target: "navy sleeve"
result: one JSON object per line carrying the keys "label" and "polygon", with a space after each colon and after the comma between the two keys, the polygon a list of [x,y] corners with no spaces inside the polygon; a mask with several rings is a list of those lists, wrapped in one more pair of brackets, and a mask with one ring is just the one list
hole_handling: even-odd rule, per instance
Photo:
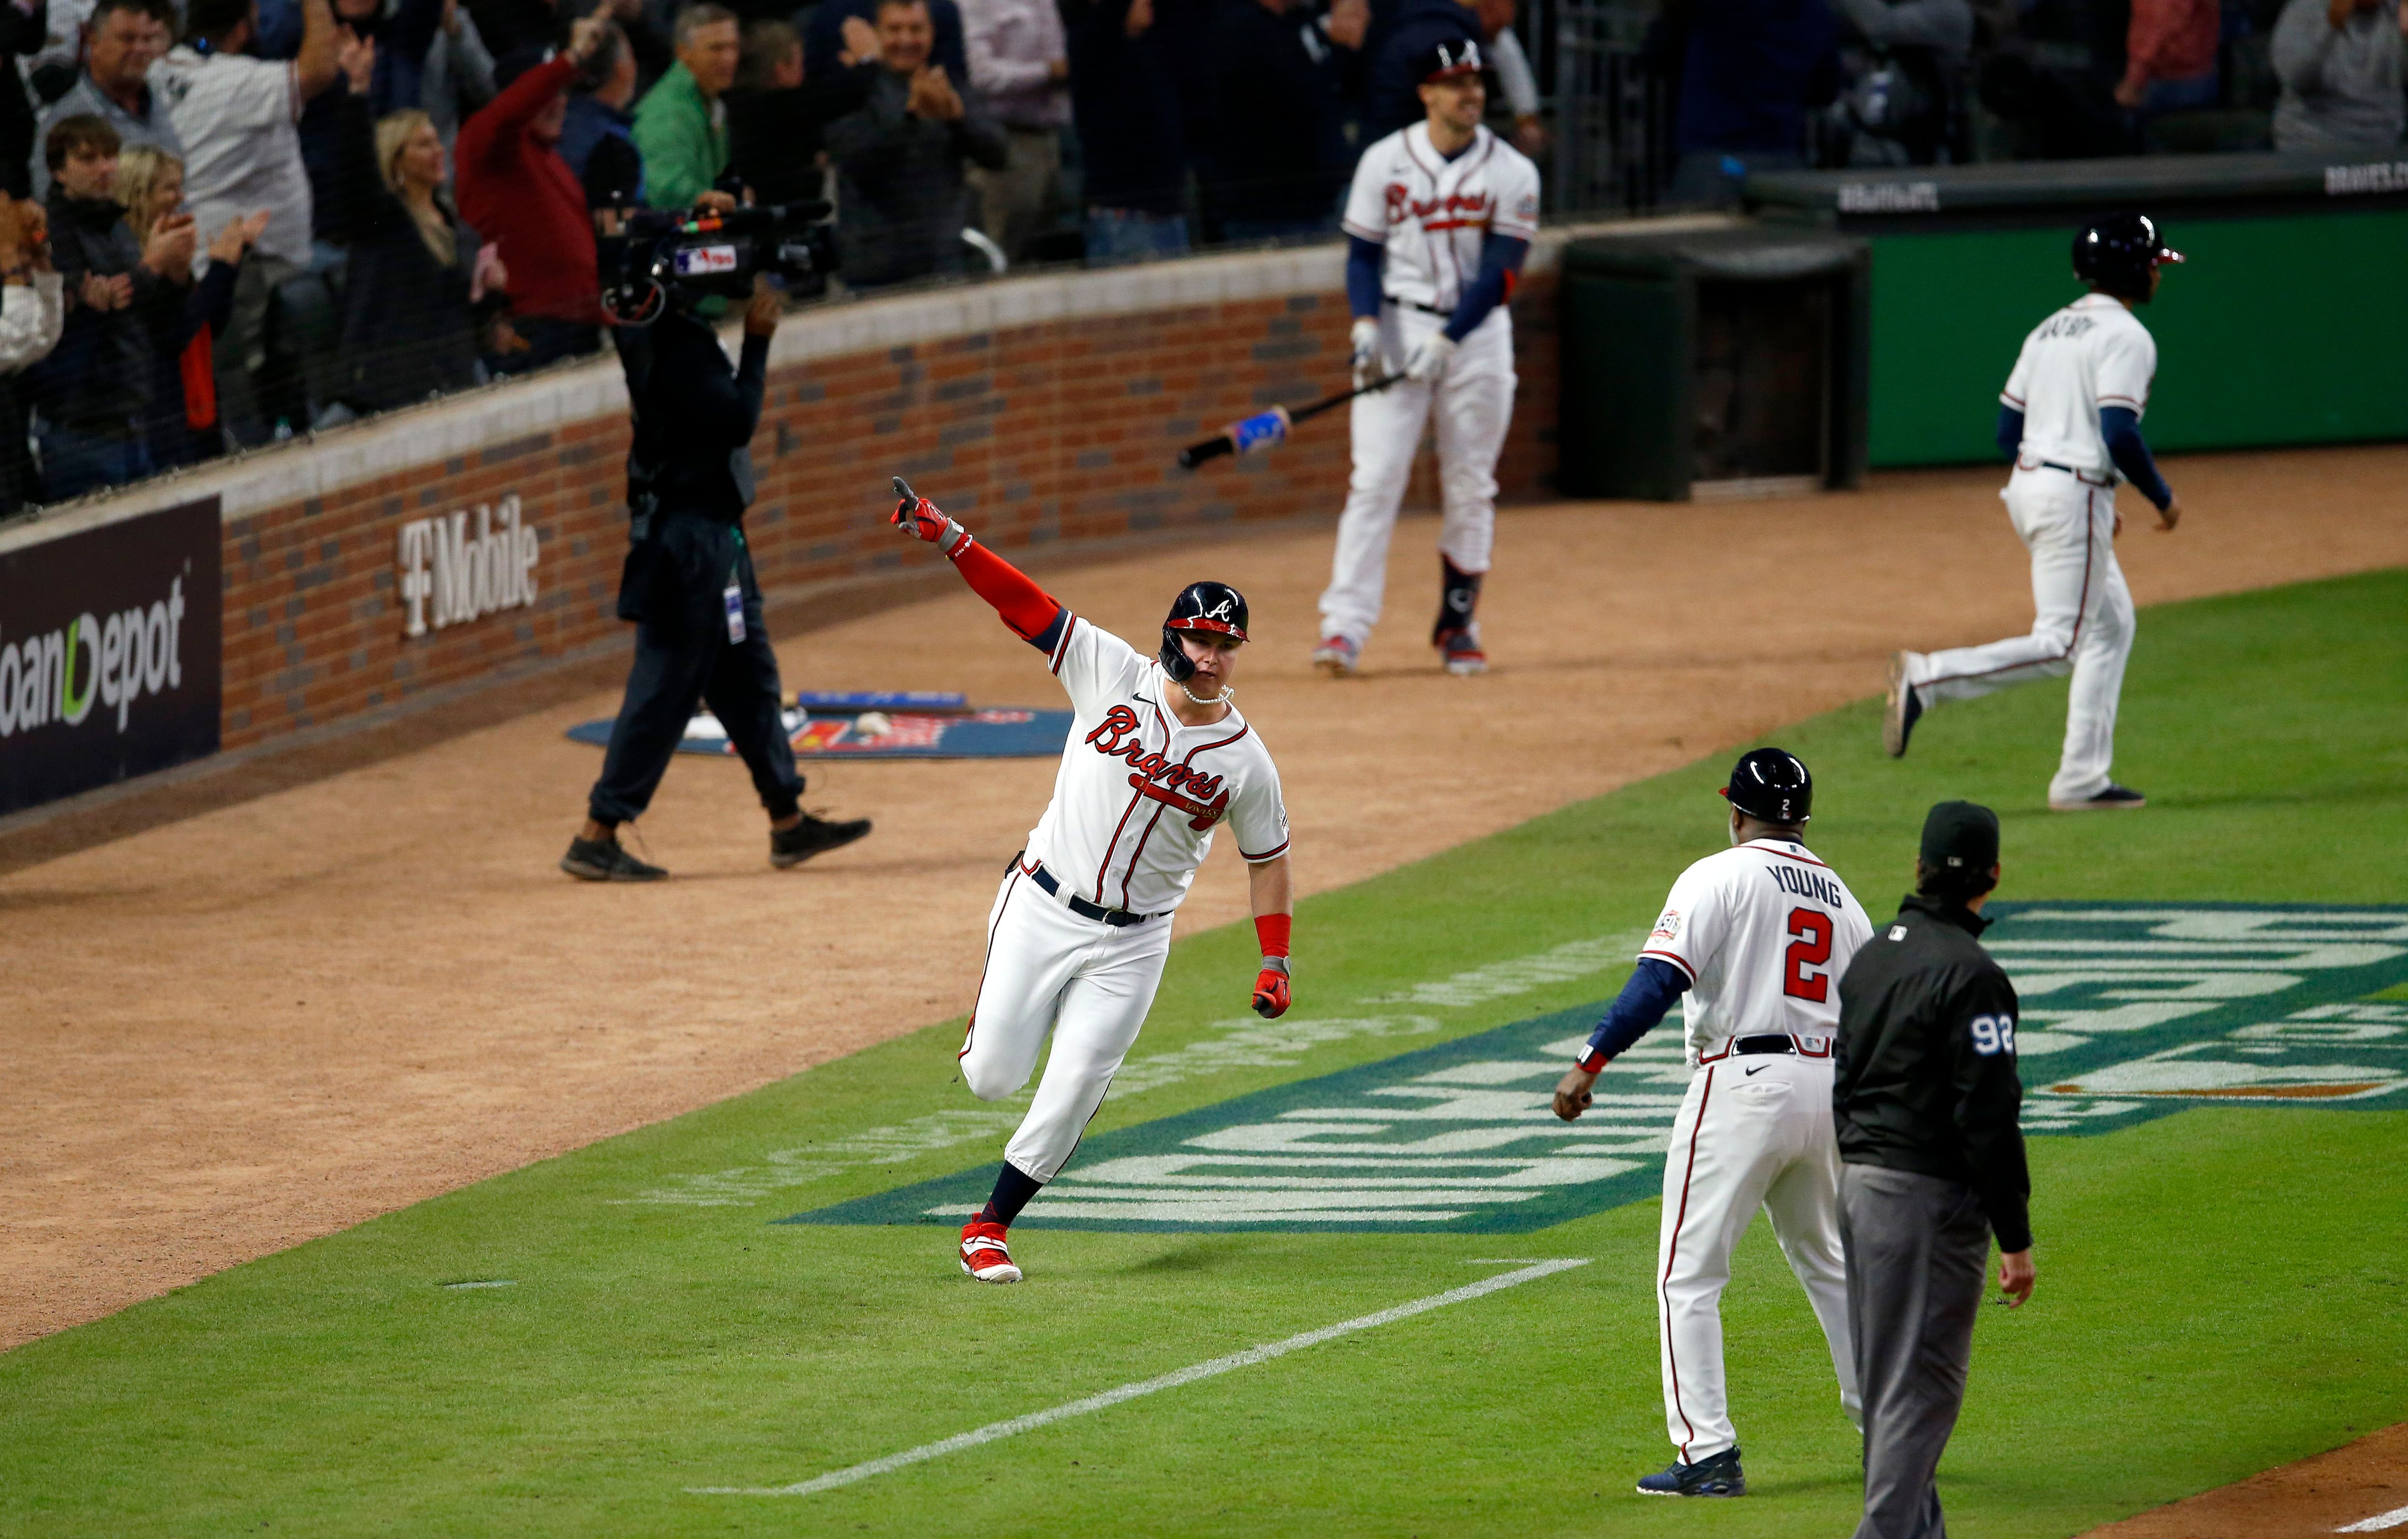
{"label": "navy sleeve", "polygon": [[1346,269],[1346,286],[1351,312],[1354,318],[1376,318],[1380,312],[1383,295],[1381,281],[1383,249],[1380,245],[1350,235]]}
{"label": "navy sleeve", "polygon": [[1647,957],[1641,961],[1592,1034],[1587,1048],[1578,1061],[1580,1067],[1594,1074],[1634,1044],[1663,1019],[1675,1000],[1690,986],[1686,975],[1670,962]]}
{"label": "navy sleeve", "polygon": [[1064,631],[1070,620],[1070,611],[1066,608],[1057,608],[1053,620],[1039,633],[1025,638],[1031,646],[1051,657],[1060,647]]}
{"label": "navy sleeve", "polygon": [[2157,467],[2142,435],[2137,414],[2128,407],[2107,406],[2100,409],[2101,431],[2113,461],[2125,477],[2161,510],[2170,504],[2173,495]]}
{"label": "navy sleeve", "polygon": [[1449,339],[1460,342],[1510,296],[1531,244],[1521,238],[1490,234],[1484,240],[1481,266],[1472,283],[1462,293],[1457,307],[1443,329]]}
{"label": "navy sleeve", "polygon": [[2012,460],[2019,457],[2026,419],[2023,411],[2001,403],[1996,433],[1997,444],[2003,455]]}

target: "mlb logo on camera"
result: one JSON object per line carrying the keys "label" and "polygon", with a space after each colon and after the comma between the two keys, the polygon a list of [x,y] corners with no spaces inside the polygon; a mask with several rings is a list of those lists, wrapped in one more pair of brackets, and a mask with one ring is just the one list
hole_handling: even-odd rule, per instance
{"label": "mlb logo on camera", "polygon": [[679,249],[674,256],[675,272],[681,277],[703,276],[734,273],[738,265],[737,252],[733,245],[715,245]]}

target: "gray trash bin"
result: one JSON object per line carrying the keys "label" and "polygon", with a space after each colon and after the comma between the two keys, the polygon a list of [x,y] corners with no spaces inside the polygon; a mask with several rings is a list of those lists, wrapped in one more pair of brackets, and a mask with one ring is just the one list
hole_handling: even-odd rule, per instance
{"label": "gray trash bin", "polygon": [[1568,496],[1682,501],[1717,492],[1854,486],[1862,478],[1867,458],[1870,252],[1862,240],[1815,230],[1751,226],[1677,234],[1590,238],[1566,249],[1558,310],[1562,328],[1559,488]]}

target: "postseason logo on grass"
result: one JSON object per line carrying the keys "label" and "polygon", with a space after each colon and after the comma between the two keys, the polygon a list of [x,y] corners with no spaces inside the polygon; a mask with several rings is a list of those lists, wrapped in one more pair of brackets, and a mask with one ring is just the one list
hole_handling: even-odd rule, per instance
{"label": "postseason logo on grass", "polygon": [[[1657,1194],[1671,1122],[1691,1076],[1670,1020],[1599,1078],[1594,1110],[1574,1124],[1551,1115],[1549,1093],[1601,1009],[1587,1005],[1093,1137],[1024,1214],[1022,1223],[1082,1229],[1515,1232],[1535,1230]],[[2014,1040],[2028,1093],[2023,1125],[2033,1133],[2097,1134],[2195,1105],[2241,1105],[2289,1116],[2309,1108],[2408,1108],[2408,908],[2101,903],[1997,905],[1985,942],[2012,974],[2024,1007]],[[785,1223],[957,1223],[979,1207],[994,1174],[991,1163],[951,1176],[796,1216]]]}

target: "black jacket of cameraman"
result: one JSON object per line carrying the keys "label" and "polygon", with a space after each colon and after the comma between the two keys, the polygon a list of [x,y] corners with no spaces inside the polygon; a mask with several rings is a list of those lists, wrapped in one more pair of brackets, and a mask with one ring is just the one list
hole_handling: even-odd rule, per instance
{"label": "black jacket of cameraman", "polygon": [[796,812],[803,784],[782,723],[777,659],[767,633],[758,584],[739,520],[753,492],[748,448],[764,403],[768,338],[746,334],[740,363],[731,368],[715,330],[686,309],[673,306],[650,326],[614,328],[630,392],[635,434],[629,456],[630,540],[617,613],[638,625],[628,686],[599,777],[589,798],[589,817],[612,827],[644,813],[699,701],[718,716],[773,820]]}
{"label": "black jacket of cameraman", "polygon": [[739,519],[754,494],[749,448],[763,408],[769,340],[746,334],[739,363],[731,369],[715,329],[689,311],[673,305],[652,326],[614,328],[628,384],[636,431],[630,453],[631,507],[647,487],[659,512],[695,514],[732,524]]}

